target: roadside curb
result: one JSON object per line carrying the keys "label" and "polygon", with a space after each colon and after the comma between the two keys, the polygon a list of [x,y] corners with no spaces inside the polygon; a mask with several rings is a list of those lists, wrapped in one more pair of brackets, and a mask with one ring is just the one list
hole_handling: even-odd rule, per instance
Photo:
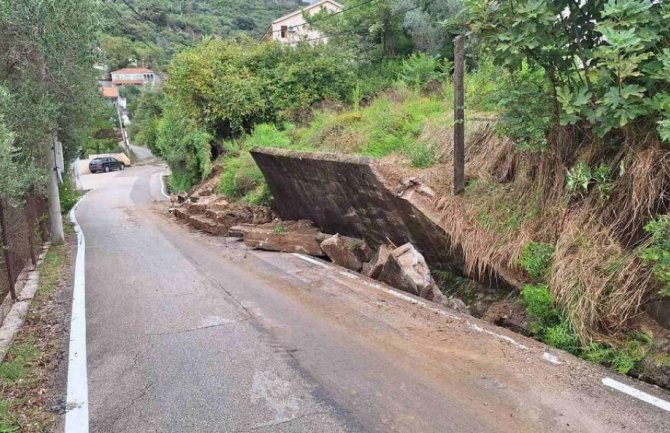
{"label": "roadside curb", "polygon": [[75,263],[70,329],[67,382],[67,389],[65,423],[64,433],[89,433],[88,394],[86,337],[85,292],[85,239],[84,234],[76,219],[76,210],[87,194],[86,192],[79,200],[71,210],[69,214],[77,239],[77,249]]}

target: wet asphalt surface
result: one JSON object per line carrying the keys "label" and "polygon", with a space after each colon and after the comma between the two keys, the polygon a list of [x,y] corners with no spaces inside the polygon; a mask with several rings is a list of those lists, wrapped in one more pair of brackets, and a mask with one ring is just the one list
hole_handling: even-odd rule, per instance
{"label": "wet asphalt surface", "polygon": [[[541,361],[544,346],[460,315],[440,315],[392,296],[361,278],[329,266],[318,266],[293,255],[248,251],[241,243],[194,232],[166,215],[167,203],[160,193],[162,166],[145,164],[119,172],[85,176],[85,186],[93,189],[78,207],[77,217],[87,239],[86,287],[91,432],[619,432],[670,432],[670,414],[604,388],[599,379],[612,373],[559,353],[563,364],[557,367]],[[472,322],[514,338],[530,348],[525,351],[473,328]],[[646,386],[645,390],[667,399],[667,393]]]}

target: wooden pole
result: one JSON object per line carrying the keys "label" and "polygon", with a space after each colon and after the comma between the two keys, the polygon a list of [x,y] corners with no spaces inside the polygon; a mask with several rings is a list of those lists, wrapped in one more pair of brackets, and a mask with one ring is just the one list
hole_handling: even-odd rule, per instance
{"label": "wooden pole", "polygon": [[454,148],[453,152],[454,168],[454,195],[458,195],[463,193],[465,188],[465,181],[464,177],[465,167],[465,158],[464,141],[465,137],[464,128],[464,42],[461,34],[454,39],[454,76],[453,80],[454,88]]}
{"label": "wooden pole", "polygon": [[8,242],[7,226],[6,222],[5,207],[4,208],[1,198],[0,201],[0,228],[2,236],[2,247],[4,254],[4,258],[9,285],[9,288],[12,300],[16,300],[17,298],[15,290],[15,284],[12,273],[11,266]]}

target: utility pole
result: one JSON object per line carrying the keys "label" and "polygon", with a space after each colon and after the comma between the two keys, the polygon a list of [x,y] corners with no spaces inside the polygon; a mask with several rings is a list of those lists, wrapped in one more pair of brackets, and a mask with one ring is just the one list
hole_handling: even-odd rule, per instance
{"label": "utility pole", "polygon": [[464,110],[464,43],[462,35],[458,35],[454,40],[454,76],[453,80],[454,90],[454,138],[453,143],[454,147],[453,152],[454,176],[454,195],[459,195],[463,193],[465,189],[465,181],[464,177],[465,167],[465,153]]}
{"label": "utility pole", "polygon": [[62,218],[59,191],[59,179],[58,170],[55,158],[57,141],[56,133],[52,131],[51,135],[49,148],[47,154],[47,165],[49,169],[49,175],[47,191],[47,198],[49,215],[51,238],[52,245],[59,245],[63,244],[65,239]]}

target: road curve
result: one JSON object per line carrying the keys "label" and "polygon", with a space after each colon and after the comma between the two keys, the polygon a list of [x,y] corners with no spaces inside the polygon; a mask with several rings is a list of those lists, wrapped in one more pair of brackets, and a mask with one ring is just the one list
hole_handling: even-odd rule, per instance
{"label": "road curve", "polygon": [[627,379],[559,352],[560,366],[542,361],[545,346],[463,315],[443,314],[399,298],[359,276],[294,255],[248,251],[241,243],[196,233],[169,218],[160,188],[161,165],[144,165],[118,172],[84,176],[85,187],[93,189],[80,204],[76,214],[86,238],[86,293],[90,423],[92,432],[507,432],[670,432],[670,413],[605,387],[600,382],[607,374],[666,400],[669,394]]}

